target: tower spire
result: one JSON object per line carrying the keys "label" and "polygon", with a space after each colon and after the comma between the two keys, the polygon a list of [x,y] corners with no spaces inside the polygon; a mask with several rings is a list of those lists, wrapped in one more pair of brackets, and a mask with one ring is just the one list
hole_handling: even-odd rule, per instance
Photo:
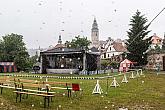
{"label": "tower spire", "polygon": [[91,33],[91,37],[92,47],[96,47],[96,49],[99,45],[99,31],[97,22],[95,16],[94,19],[92,26]]}
{"label": "tower spire", "polygon": [[61,35],[59,35],[59,37],[58,44],[62,44]]}
{"label": "tower spire", "polygon": [[98,29],[98,25],[95,17],[94,19],[92,27],[92,30],[97,29]]}

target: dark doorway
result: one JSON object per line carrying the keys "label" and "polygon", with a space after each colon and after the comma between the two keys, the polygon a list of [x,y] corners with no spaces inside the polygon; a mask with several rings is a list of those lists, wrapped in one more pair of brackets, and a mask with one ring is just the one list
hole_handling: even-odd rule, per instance
{"label": "dark doorway", "polygon": [[165,56],[163,56],[163,71],[165,71]]}

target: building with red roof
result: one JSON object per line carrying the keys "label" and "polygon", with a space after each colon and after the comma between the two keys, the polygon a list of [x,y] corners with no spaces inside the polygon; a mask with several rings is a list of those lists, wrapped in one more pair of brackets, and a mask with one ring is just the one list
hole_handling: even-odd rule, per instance
{"label": "building with red roof", "polygon": [[151,43],[150,47],[151,49],[155,49],[155,46],[160,46],[158,47],[162,48],[162,43],[163,39],[157,36],[155,32],[153,36],[151,36],[152,38],[151,39]]}

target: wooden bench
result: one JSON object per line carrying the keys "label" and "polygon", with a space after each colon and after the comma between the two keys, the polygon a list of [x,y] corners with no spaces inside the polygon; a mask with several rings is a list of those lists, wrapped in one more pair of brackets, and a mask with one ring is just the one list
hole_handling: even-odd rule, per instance
{"label": "wooden bench", "polygon": [[[51,98],[55,96],[46,92],[48,91],[43,92],[45,91],[37,91],[31,90],[31,93],[30,91],[29,93],[30,89],[29,88],[29,91],[26,92],[22,91],[14,91],[12,92],[16,93],[16,104],[19,97],[20,100],[19,100],[21,103],[22,95],[26,94],[24,95],[29,95],[40,96],[44,97],[44,108],[46,108],[46,102],[47,104],[49,107],[50,99]],[[33,91],[33,92],[32,93],[32,91]],[[36,93],[35,94],[35,92],[36,92]],[[48,101],[46,101],[46,100],[47,100]]]}
{"label": "wooden bench", "polygon": [[15,89],[15,84],[14,83],[16,79],[17,78],[12,77],[4,76],[6,77],[1,77],[0,79],[0,83],[1,93],[2,95],[3,88],[14,89]]}
{"label": "wooden bench", "polygon": [[18,79],[17,81],[21,83],[34,83],[35,84],[39,82],[38,80],[34,80],[24,79]]}
{"label": "wooden bench", "polygon": [[[75,86],[73,85],[76,85],[69,82],[63,82],[49,81],[41,81],[33,80],[23,79],[19,79],[18,82],[23,83],[24,83],[22,88],[25,90],[26,90],[24,87],[27,87],[25,86],[30,87],[38,87],[38,90],[45,90],[46,89],[46,85],[50,86],[49,90],[50,89],[51,90],[56,89],[63,90],[67,90],[68,92],[68,97],[72,96],[71,95],[71,91],[73,90],[74,91],[80,91],[77,89],[75,90]],[[79,86],[79,84],[77,84],[77,87],[81,90]]]}
{"label": "wooden bench", "polygon": [[14,89],[16,88],[13,86],[1,85],[0,86],[1,90],[1,94],[2,94],[3,88]]}
{"label": "wooden bench", "polygon": [[[52,101],[52,97],[54,97],[54,95],[52,95],[56,92],[49,92],[49,88],[47,86],[45,90],[41,90],[40,88],[40,84],[25,83],[21,83],[23,82],[19,83],[16,83],[16,90],[12,92],[16,93],[16,103],[19,96],[20,100],[21,103],[21,101],[22,95],[26,95],[26,98],[28,98],[28,95],[43,96],[44,98],[44,107],[46,107],[46,102],[47,104],[48,102],[48,107],[50,102],[50,97]],[[47,102],[45,101],[47,100]]]}
{"label": "wooden bench", "polygon": [[51,91],[54,89],[65,90],[67,90],[68,96],[69,98],[71,96],[71,92],[72,88],[71,87],[71,83],[67,82],[62,82],[48,81],[42,81],[44,82],[40,82],[44,85],[48,85],[49,86]]}
{"label": "wooden bench", "polygon": [[31,89],[27,89],[27,87],[30,88],[28,87],[33,88],[37,88],[37,92],[38,90],[42,91],[44,90],[46,91],[50,93],[48,94],[53,94],[55,93],[54,90],[67,90],[68,96],[69,97],[71,97],[71,91],[81,91],[80,85],[78,84],[66,82],[60,82],[50,81],[48,82],[45,81],[41,82],[36,83],[38,84],[25,83],[21,83],[22,85],[21,87],[23,91],[27,91],[32,92],[35,90],[31,91]]}
{"label": "wooden bench", "polygon": [[14,77],[4,76],[5,77],[0,77],[0,84],[3,85],[9,85],[10,83],[15,81],[15,78]]}
{"label": "wooden bench", "polygon": [[70,87],[69,86],[63,87],[56,87],[58,86],[51,87],[51,90],[54,89],[67,90],[68,92],[68,97],[71,97],[71,91],[81,91],[80,85],[75,83],[72,83]]}

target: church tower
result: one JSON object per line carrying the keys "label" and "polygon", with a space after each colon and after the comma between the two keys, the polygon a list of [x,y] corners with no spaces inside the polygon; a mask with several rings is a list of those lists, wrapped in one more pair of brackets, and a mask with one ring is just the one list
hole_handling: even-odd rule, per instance
{"label": "church tower", "polygon": [[61,35],[59,35],[59,37],[58,44],[62,44]]}
{"label": "church tower", "polygon": [[99,32],[98,25],[95,17],[94,20],[94,21],[92,25],[91,33],[91,37],[92,47],[96,47],[96,49],[99,45]]}

